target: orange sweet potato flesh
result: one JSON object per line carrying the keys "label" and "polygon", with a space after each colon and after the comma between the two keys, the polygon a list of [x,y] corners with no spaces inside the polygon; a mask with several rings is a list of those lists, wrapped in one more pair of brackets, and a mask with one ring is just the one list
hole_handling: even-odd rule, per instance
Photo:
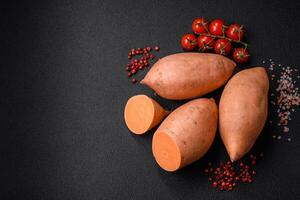
{"label": "orange sweet potato flesh", "polygon": [[207,99],[204,98],[193,100],[181,106],[171,113],[162,123],[154,134],[152,142],[152,151],[156,161],[160,167],[167,171],[175,171],[201,158],[208,150],[214,139],[217,127],[218,115],[217,105],[213,99]]}
{"label": "orange sweet potato flesh", "polygon": [[179,53],[167,56],[161,59],[153,65],[141,83],[151,88],[159,95],[164,98],[175,100],[190,99],[199,97],[215,90],[224,84],[225,84],[232,74],[236,64],[231,60],[221,55],[206,53]]}
{"label": "orange sweet potato flesh", "polygon": [[269,81],[267,74],[263,67],[254,67],[256,68],[247,69],[240,72],[233,76],[226,85],[221,97],[219,105],[219,129],[222,140],[232,161],[235,161],[241,158],[247,153],[249,152],[263,128],[267,118]]}
{"label": "orange sweet potato flesh", "polygon": [[149,130],[156,126],[166,117],[169,112],[163,109],[156,101],[149,97],[145,95],[137,95],[132,97],[127,101],[124,112],[124,116],[125,122],[127,126],[130,131],[136,134],[143,134],[147,132]]}

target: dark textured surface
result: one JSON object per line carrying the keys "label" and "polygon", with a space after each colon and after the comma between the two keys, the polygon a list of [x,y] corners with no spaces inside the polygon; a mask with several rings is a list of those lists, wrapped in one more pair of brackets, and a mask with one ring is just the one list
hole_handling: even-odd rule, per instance
{"label": "dark textured surface", "polygon": [[[127,51],[133,47],[160,44],[159,57],[181,51],[179,40],[182,34],[190,31],[190,24],[195,17],[203,16],[209,19],[220,17],[228,23],[237,22],[245,25],[252,54],[251,65],[261,64],[262,60],[270,58],[285,65],[300,66],[299,53],[299,13],[300,5],[299,1],[160,1],[55,1],[12,2],[0,4],[1,63],[0,82],[1,100],[0,159],[0,199],[73,199],[266,199],[300,199],[299,181],[300,155],[300,138],[297,133],[300,127],[298,118],[300,114],[297,110],[290,125],[292,142],[272,140],[271,135],[279,130],[274,126],[267,126],[255,149],[265,153],[265,157],[257,166],[257,175],[253,184],[249,185],[240,184],[238,189],[231,192],[221,192],[213,190],[202,172],[202,168],[207,160],[218,161],[228,159],[223,146],[218,137],[207,155],[200,161],[174,174],[167,173],[161,170],[152,159],[151,148],[152,133],[140,137],[130,134],[123,121],[123,109],[127,99],[134,94],[143,93],[153,96],[153,92],[140,85],[132,85],[124,72]],[[181,102],[170,102],[155,97],[167,109],[174,109]],[[207,96],[219,97],[220,90]],[[270,118],[276,121],[275,112],[271,110]]]}

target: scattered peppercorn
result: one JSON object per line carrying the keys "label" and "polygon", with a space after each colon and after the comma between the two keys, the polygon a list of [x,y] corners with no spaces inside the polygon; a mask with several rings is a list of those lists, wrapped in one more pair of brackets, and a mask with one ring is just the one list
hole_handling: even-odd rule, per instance
{"label": "scattered peppercorn", "polygon": [[[225,165],[222,161],[216,168],[212,167],[212,163],[210,161],[207,165],[207,167],[204,171],[205,173],[209,173],[209,177],[208,179],[212,184],[212,188],[217,188],[221,191],[231,191],[236,187],[239,182],[246,183],[252,183],[254,178],[254,175],[256,175],[256,171],[253,168],[257,161],[257,156],[253,155],[248,156],[250,157],[249,161],[251,164],[251,166],[241,161],[240,162],[236,164],[229,161],[225,162]],[[260,157],[264,156],[261,152]]]}
{"label": "scattered peppercorn", "polygon": [[[133,48],[129,51],[127,57],[130,61],[131,62],[126,65],[127,76],[130,77],[136,74],[139,70],[143,70],[145,68],[143,67],[148,67],[150,64],[149,60],[152,60],[156,57],[151,53],[152,49],[150,46],[147,46],[143,48],[140,47],[135,49]],[[134,78],[130,80],[132,83],[136,83],[138,79]],[[155,51],[159,51],[160,47],[156,46],[154,48]],[[138,58],[134,56],[139,56],[139,58]],[[134,59],[134,60],[131,59],[135,58]]]}

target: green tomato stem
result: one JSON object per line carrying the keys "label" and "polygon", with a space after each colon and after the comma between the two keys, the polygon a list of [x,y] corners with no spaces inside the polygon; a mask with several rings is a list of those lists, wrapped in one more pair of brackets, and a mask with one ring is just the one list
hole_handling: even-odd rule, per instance
{"label": "green tomato stem", "polygon": [[231,42],[233,42],[243,45],[246,50],[248,46],[248,44],[239,40],[233,40],[224,36],[213,35],[209,33],[205,33],[203,34],[197,34],[200,36],[207,36],[220,39],[226,39],[230,41]]}

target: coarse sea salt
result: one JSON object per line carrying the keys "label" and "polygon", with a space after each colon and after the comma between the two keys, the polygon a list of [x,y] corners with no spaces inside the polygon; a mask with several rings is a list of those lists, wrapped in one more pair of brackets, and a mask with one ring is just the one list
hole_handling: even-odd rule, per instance
{"label": "coarse sea salt", "polygon": [[[296,67],[288,66],[283,66],[281,63],[277,64],[271,58],[266,61],[262,61],[262,63],[268,65],[267,68],[271,77],[271,79],[276,85],[276,90],[271,92],[271,98],[270,103],[275,107],[278,119],[277,125],[282,128],[282,132],[286,134],[289,133],[290,129],[288,126],[290,121],[293,119],[291,115],[300,104],[300,96],[298,92],[299,88],[297,86],[297,81],[295,80],[300,78],[296,73],[298,71]],[[274,140],[276,138],[280,140],[282,136],[280,135],[274,137],[273,135]],[[288,141],[291,141],[291,138],[288,138]]]}

